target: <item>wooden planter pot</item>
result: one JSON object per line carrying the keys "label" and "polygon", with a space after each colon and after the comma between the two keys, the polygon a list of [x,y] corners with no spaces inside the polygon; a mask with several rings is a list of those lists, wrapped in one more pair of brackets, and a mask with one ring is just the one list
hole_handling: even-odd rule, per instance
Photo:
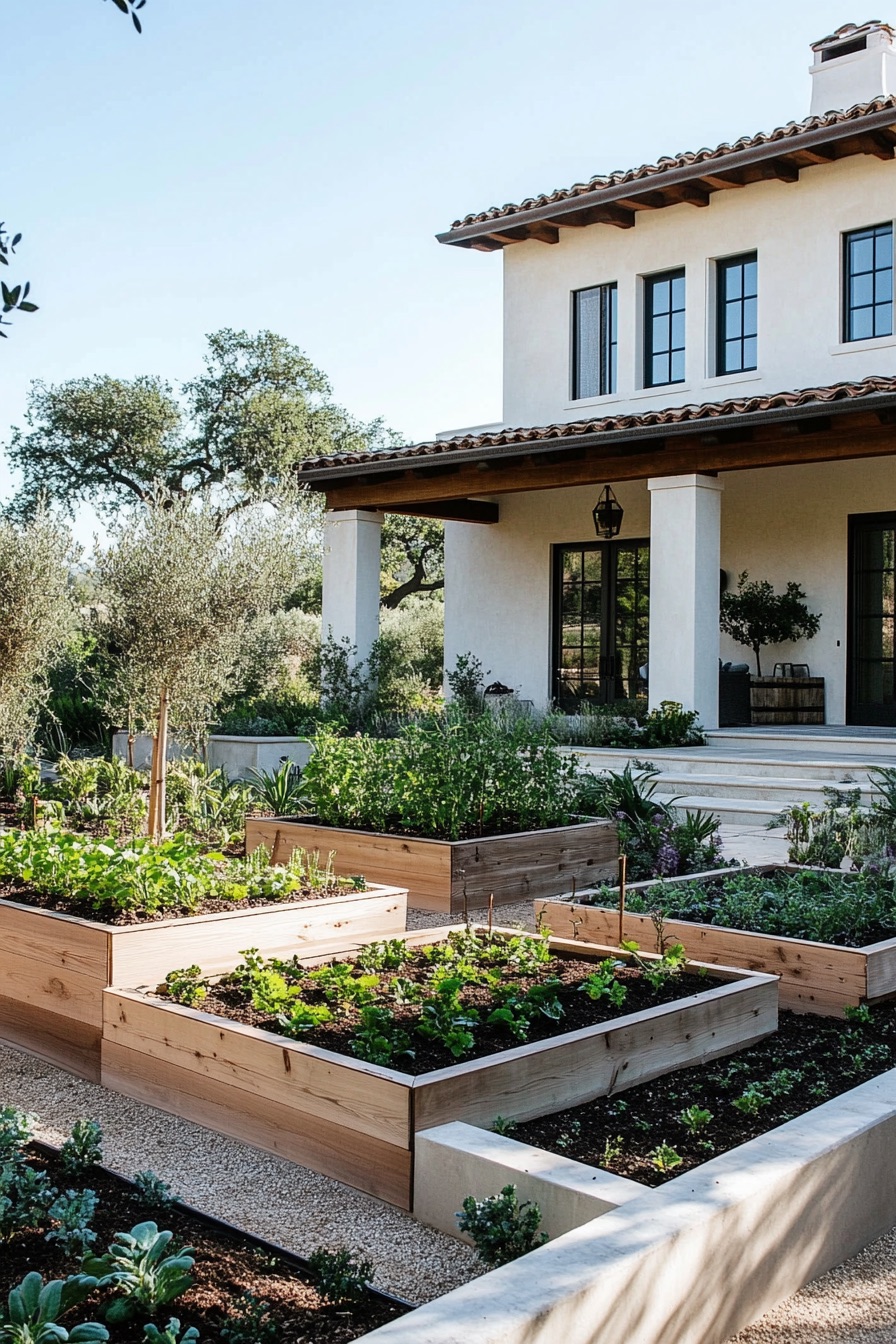
{"label": "wooden planter pot", "polygon": [[751,724],[756,725],[799,724],[825,724],[825,678],[753,677],[750,681]]}
{"label": "wooden planter pot", "polygon": [[[896,937],[857,949],[799,939],[745,931],[669,918],[662,927],[667,941],[683,943],[689,955],[707,963],[730,965],[780,976],[780,1006],[794,1011],[841,1017],[844,1005],[872,1002],[896,995]],[[536,910],[546,926],[560,936],[598,943],[615,943],[618,937],[618,911],[611,908],[562,901],[540,903]],[[657,933],[649,915],[625,912],[622,936],[652,951]],[[732,874],[730,869],[671,880],[677,885],[689,882],[703,883]],[[776,870],[799,871],[794,865],[763,865],[735,871],[769,873]],[[661,888],[655,883],[639,883],[642,892],[656,886],[658,905],[662,900]]]}
{"label": "wooden planter pot", "polygon": [[[737,1050],[774,1031],[777,1023],[777,984],[772,977],[714,968],[714,986],[687,999],[415,1077],[135,992],[105,991],[102,1083],[127,1095],[302,1164],[406,1209],[412,1207],[414,1132],[456,1119],[489,1127],[498,1115],[511,1119],[529,1118],[631,1086],[679,1068]],[[552,939],[554,948],[600,959],[608,953]],[[416,946],[434,941],[431,931],[407,939]]]}
{"label": "wooden planter pot", "polygon": [[0,900],[0,1038],[91,1081],[101,1080],[102,994],[109,985],[157,984],[170,970],[197,963],[211,975],[231,969],[244,949],[257,946],[266,956],[299,954],[310,959],[328,957],[362,943],[403,935],[406,925],[407,891],[380,886],[335,897],[118,927]]}
{"label": "wooden planter pot", "polygon": [[362,872],[371,880],[407,886],[411,907],[460,914],[466,905],[470,908],[485,907],[493,894],[496,906],[556,894],[573,884],[590,885],[616,873],[618,846],[615,823],[599,819],[559,828],[454,842],[404,837],[324,826],[309,818],[246,818],[246,853],[263,844],[271,850],[273,862],[282,863],[295,848],[334,854],[335,871],[342,876]]}

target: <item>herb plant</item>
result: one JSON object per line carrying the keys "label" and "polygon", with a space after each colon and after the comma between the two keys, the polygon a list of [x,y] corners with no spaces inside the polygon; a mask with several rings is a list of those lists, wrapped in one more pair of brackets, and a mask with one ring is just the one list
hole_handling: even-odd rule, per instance
{"label": "herb plant", "polygon": [[155,1173],[150,1170],[137,1172],[133,1179],[139,1199],[146,1208],[157,1210],[165,1210],[175,1203],[179,1202],[179,1197],[172,1193],[171,1186]]}
{"label": "herb plant", "polygon": [[223,1344],[277,1344],[281,1337],[280,1326],[270,1315],[270,1304],[246,1291],[231,1304],[226,1318],[219,1329]]}
{"label": "herb plant", "polygon": [[491,1269],[514,1260],[544,1244],[548,1239],[547,1234],[539,1231],[541,1213],[538,1205],[527,1201],[520,1203],[517,1199],[515,1186],[510,1184],[502,1188],[501,1194],[478,1201],[471,1195],[464,1199],[462,1209],[456,1216],[460,1230],[470,1236],[480,1259]]}

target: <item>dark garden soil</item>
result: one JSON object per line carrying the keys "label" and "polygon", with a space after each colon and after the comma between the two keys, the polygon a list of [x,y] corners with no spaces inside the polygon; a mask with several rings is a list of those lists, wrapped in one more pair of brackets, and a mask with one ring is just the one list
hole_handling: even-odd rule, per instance
{"label": "dark garden soil", "polygon": [[186,918],[201,915],[289,905],[297,902],[316,901],[353,894],[351,886],[333,886],[294,892],[286,899],[278,901],[248,898],[239,900],[205,899],[189,910],[164,909],[154,913],[126,911],[119,912],[97,911],[86,901],[79,901],[37,893],[31,887],[7,880],[0,880],[0,900],[5,899],[35,908],[73,916],[114,927],[149,924],[165,920]]}
{"label": "dark garden soil", "polygon": [[[91,1189],[100,1197],[92,1228],[99,1234],[93,1250],[101,1255],[116,1233],[150,1219],[175,1234],[171,1247],[192,1246],[196,1252],[193,1286],[181,1297],[161,1308],[153,1320],[163,1330],[171,1316],[179,1317],[182,1329],[195,1325],[204,1344],[217,1344],[224,1319],[237,1308],[244,1293],[270,1305],[270,1318],[277,1328],[272,1337],[286,1344],[345,1344],[403,1314],[408,1308],[390,1298],[368,1292],[361,1301],[331,1306],[322,1300],[309,1273],[303,1272],[289,1257],[273,1254],[271,1248],[237,1232],[218,1228],[174,1204],[162,1210],[149,1208],[131,1186],[99,1167],[73,1184]],[[29,1271],[40,1270],[45,1281],[78,1272],[80,1265],[36,1232],[20,1232],[4,1245],[0,1265],[0,1301]],[[53,1184],[63,1191],[72,1187],[74,1179],[60,1170],[56,1157],[36,1144],[29,1152],[29,1163],[47,1169]],[[112,1344],[142,1344],[144,1315],[130,1323],[108,1326]],[[70,1326],[79,1320],[100,1319],[99,1304],[109,1298],[106,1293],[94,1295],[61,1323]]]}
{"label": "dark garden soil", "polygon": [[[781,1012],[779,1031],[759,1044],[705,1066],[684,1069],[610,1097],[514,1126],[512,1138],[655,1187],[791,1119],[896,1066],[896,1004],[870,1009],[859,1009],[851,1021]],[[660,1170],[654,1155],[661,1145],[667,1145],[675,1152],[669,1170]],[[693,1107],[710,1112],[710,1119],[697,1118],[697,1131],[692,1133],[682,1116]]]}
{"label": "dark garden soil", "polygon": [[[621,966],[616,975],[626,991],[624,1004],[616,1007],[606,999],[592,1000],[579,987],[595,972],[597,963],[565,956],[553,958],[537,976],[518,976],[508,967],[502,971],[504,982],[520,986],[521,992],[556,976],[556,994],[563,1010],[557,1021],[540,1014],[534,1018],[524,1043],[505,1028],[487,1025],[487,1016],[500,1003],[494,992],[483,985],[465,985],[461,994],[462,1009],[475,1012],[480,1020],[473,1027],[475,1047],[456,1058],[442,1042],[421,1036],[414,1030],[422,1011],[417,1003],[396,1003],[388,988],[397,975],[419,986],[432,971],[419,952],[397,972],[384,973],[377,993],[379,1002],[393,1011],[395,1028],[407,1032],[414,1055],[396,1054],[390,1066],[415,1076],[456,1064],[462,1060],[483,1058],[529,1042],[540,1041],[704,992],[717,984],[707,975],[682,973],[666,977],[658,989],[652,987],[639,969]],[[337,1008],[310,979],[297,979],[302,1000],[310,1004],[329,1004],[335,1020],[301,1033],[301,1041],[353,1057],[350,1043],[361,1023],[360,1009],[349,1003]],[[282,1030],[276,1017],[253,1010],[243,990],[225,981],[209,986],[206,998],[195,1006],[203,1011],[278,1033]]]}

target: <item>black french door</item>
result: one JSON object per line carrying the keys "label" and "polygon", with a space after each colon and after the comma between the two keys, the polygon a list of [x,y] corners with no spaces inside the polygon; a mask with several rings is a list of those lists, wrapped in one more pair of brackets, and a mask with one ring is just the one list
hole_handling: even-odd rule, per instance
{"label": "black french door", "polygon": [[552,695],[559,708],[573,712],[581,702],[610,703],[644,694],[647,686],[638,669],[648,662],[649,541],[601,542],[554,546],[553,664]]}
{"label": "black french door", "polygon": [[849,521],[849,567],[848,722],[859,725],[896,726],[896,652],[894,646],[896,559],[896,513],[852,516]]}

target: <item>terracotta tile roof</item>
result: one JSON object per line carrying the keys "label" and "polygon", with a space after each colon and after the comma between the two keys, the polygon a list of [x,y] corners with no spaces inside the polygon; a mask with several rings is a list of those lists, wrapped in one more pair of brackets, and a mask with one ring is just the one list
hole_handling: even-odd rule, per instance
{"label": "terracotta tile roof", "polygon": [[411,459],[438,457],[487,449],[564,440],[572,438],[728,419],[767,412],[829,407],[833,403],[854,402],[881,394],[891,394],[887,401],[896,396],[896,376],[875,375],[858,382],[846,382],[826,386],[648,411],[636,414],[627,413],[537,427],[511,428],[416,444],[394,450],[365,453],[339,454],[307,460],[301,464],[300,472],[309,474],[333,469],[401,462]]}
{"label": "terracotta tile roof", "polygon": [[851,37],[880,30],[892,37],[896,36],[896,30],[889,25],[878,20],[871,20],[861,24],[847,23],[825,37],[811,44],[811,50],[817,50],[832,43],[843,41]]}
{"label": "terracotta tile roof", "polygon": [[605,175],[596,175],[586,182],[525,199],[519,203],[493,207],[454,221],[449,231],[439,238],[443,241],[451,241],[451,232],[471,225],[506,219],[531,210],[550,206],[587,196],[599,200],[600,191],[627,185],[650,184],[661,185],[662,175],[671,171],[705,164],[708,168],[717,168],[734,155],[760,147],[780,145],[782,152],[799,147],[797,143],[803,136],[826,129],[842,128],[850,123],[860,123],[865,117],[888,108],[896,108],[896,96],[878,98],[843,111],[834,111],[781,126],[768,133],[760,133],[717,146],[660,158],[657,162],[628,170],[617,170]]}

